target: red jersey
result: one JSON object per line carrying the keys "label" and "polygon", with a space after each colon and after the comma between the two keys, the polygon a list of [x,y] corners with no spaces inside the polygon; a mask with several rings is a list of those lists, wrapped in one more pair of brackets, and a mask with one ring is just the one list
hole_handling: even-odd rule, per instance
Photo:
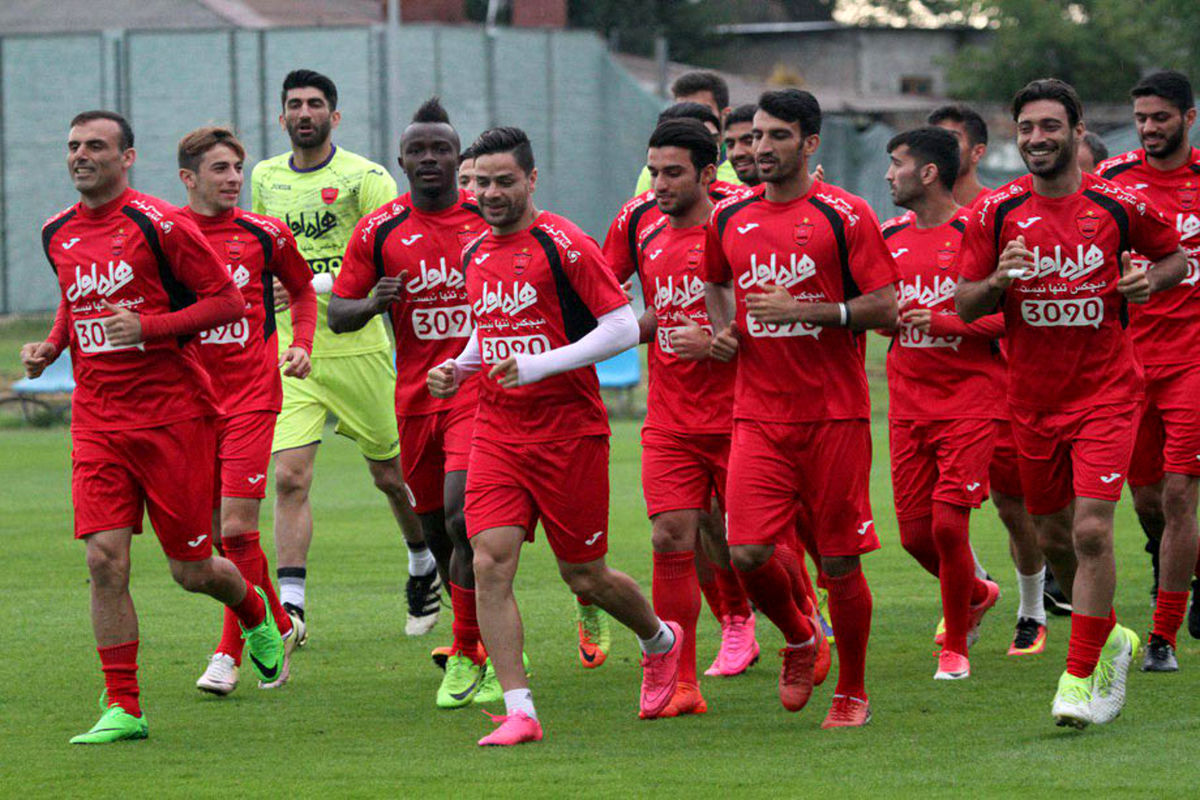
{"label": "red jersey", "polygon": [[[1143,194],[1174,223],[1188,257],[1187,275],[1179,285],[1154,295],[1144,304],[1131,306],[1129,330],[1139,357],[1145,365],[1174,365],[1200,362],[1200,221],[1200,149],[1192,148],[1188,162],[1173,171],[1163,171],[1148,165],[1144,150],[1139,149],[1103,162],[1096,170],[1101,176]],[[1140,253],[1132,260],[1135,265],[1146,268],[1149,261]]]}
{"label": "red jersey", "polygon": [[686,434],[729,434],[732,429],[733,388],[736,371],[735,363],[706,359],[699,361],[680,360],[671,345],[671,333],[680,327],[684,319],[689,319],[712,334],[705,301],[705,283],[700,273],[705,247],[705,225],[675,229],[664,216],[642,238],[638,253],[638,272],[648,307],[653,307],[657,323],[656,339],[649,345],[649,387],[645,425]]}
{"label": "red jersey", "polygon": [[[610,226],[603,247],[603,253],[613,272],[621,282],[628,280],[637,269],[639,243],[665,216],[659,208],[653,191],[646,191],[626,202]],[[747,197],[755,191],[749,187],[715,180],[709,187],[708,194],[715,204],[731,197]]]}
{"label": "red jersey", "polygon": [[482,360],[482,371],[476,435],[507,442],[545,441],[608,433],[607,413],[600,397],[595,367],[590,366],[555,375],[532,385],[506,389],[485,375],[491,367],[511,356],[523,353],[537,354],[575,342],[595,328],[597,318],[629,303],[607,266],[598,245],[571,221],[543,210],[530,228],[503,237],[487,232],[464,251],[467,292],[472,307]]}
{"label": "red jersey", "polygon": [[1132,248],[1157,261],[1178,249],[1179,237],[1166,217],[1140,195],[1086,172],[1079,190],[1063,198],[1046,198],[1032,191],[1032,176],[1026,175],[996,190],[972,209],[958,262],[959,273],[968,281],[982,280],[994,272],[1004,245],[1021,235],[1036,261],[1031,277],[1015,280],[1003,298],[1008,343],[1009,404],[1027,409],[1065,411],[1100,405],[1133,402],[1142,396],[1141,368],[1126,330],[1126,303],[1116,287],[1122,270],[1120,254]]}
{"label": "red jersey", "polygon": [[898,282],[900,275],[883,239],[875,215],[864,200],[830,184],[815,180],[807,194],[784,203],[771,202],[760,192],[745,198],[731,198],[717,205],[709,221],[703,271],[706,281],[723,284],[733,281],[736,301],[736,323],[740,338],[734,405],[734,418],[773,422],[806,422],[840,419],[869,419],[870,405],[864,364],[865,334],[840,327],[821,327],[805,323],[765,324],[748,317],[745,296],[765,285],[780,285],[800,302],[842,302]]}
{"label": "red jersey", "polygon": [[[241,311],[240,296],[220,260],[188,216],[162,200],[130,189],[104,206],[89,208],[80,202],[51,218],[42,228],[43,249],[58,279],[62,297],[50,341],[60,349],[69,343],[76,383],[72,406],[72,427],[79,430],[121,430],[160,426],[195,417],[216,415],[217,406],[211,382],[188,339],[175,336],[178,321],[189,318],[184,308],[200,298],[228,298],[231,309]],[[108,342],[101,320],[112,315],[102,306],[105,301],[140,314],[143,342],[119,347]],[[233,314],[220,315],[208,325]]]}
{"label": "red jersey", "polygon": [[210,377],[225,415],[281,410],[282,391],[274,305],[273,276],[277,276],[289,291],[293,329],[292,345],[311,353],[317,314],[316,297],[311,285],[311,272],[288,226],[275,218],[248,213],[239,208],[214,216],[201,215],[188,207],[182,211],[195,223],[216,253],[225,256],[225,268],[243,296],[245,315],[242,319],[201,332],[195,341],[200,359]]}
{"label": "red jersey", "polygon": [[881,230],[901,275],[899,302],[906,309],[931,309],[932,315],[929,333],[905,326],[895,334],[887,355],[890,418],[905,420],[967,419],[1005,419],[1004,366],[995,338],[1003,333],[1003,321],[997,313],[968,326],[957,317],[954,301],[958,275],[952,270],[970,211],[961,208],[948,222],[933,228],[919,228],[912,212],[884,223]]}
{"label": "red jersey", "polygon": [[379,278],[408,272],[403,298],[388,309],[395,334],[397,357],[396,414],[409,417],[477,403],[477,380],[468,380],[452,399],[433,398],[425,387],[428,370],[460,354],[473,329],[462,260],[463,248],[488,228],[472,194],[460,190],[458,202],[443,211],[431,213],[418,210],[407,193],[361,219],[353,232],[332,293],[347,299],[367,298]]}

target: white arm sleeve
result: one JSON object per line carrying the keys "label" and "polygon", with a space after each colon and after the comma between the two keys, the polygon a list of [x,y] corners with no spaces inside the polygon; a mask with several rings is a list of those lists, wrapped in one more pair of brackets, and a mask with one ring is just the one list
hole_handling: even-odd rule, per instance
{"label": "white arm sleeve", "polygon": [[481,366],[481,353],[476,332],[473,330],[462,352],[456,358],[445,361],[443,365],[453,367],[456,385],[460,385],[466,378],[480,370]]}
{"label": "white arm sleeve", "polygon": [[597,321],[597,327],[574,343],[539,354],[520,354],[516,356],[520,385],[533,384],[548,377],[602,361],[637,345],[639,338],[639,329],[637,319],[630,305],[626,304],[600,317]]}
{"label": "white arm sleeve", "polygon": [[319,273],[314,276],[311,283],[313,289],[316,294],[327,294],[331,292],[334,281],[334,276],[330,273]]}

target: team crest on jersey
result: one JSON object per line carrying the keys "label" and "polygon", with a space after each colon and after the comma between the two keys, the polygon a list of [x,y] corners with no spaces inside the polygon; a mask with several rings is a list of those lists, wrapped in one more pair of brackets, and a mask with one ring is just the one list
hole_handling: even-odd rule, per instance
{"label": "team crest on jersey", "polygon": [[524,270],[531,264],[532,256],[527,248],[513,255],[513,263],[514,273],[519,276],[523,274]]}
{"label": "team crest on jersey", "polygon": [[456,233],[461,247],[465,247],[470,244],[478,233],[478,231],[473,230],[469,227],[465,226]]}
{"label": "team crest on jersey", "polygon": [[329,187],[321,189],[321,197],[324,203],[330,205],[335,202],[339,194],[339,189],[336,187]]}
{"label": "team crest on jersey", "polygon": [[957,250],[952,246],[951,242],[947,241],[942,248],[937,251],[937,265],[940,269],[945,270],[949,269],[953,263]]}
{"label": "team crest on jersey", "polygon": [[244,244],[236,235],[233,239],[225,241],[225,247],[227,255],[229,259],[235,261],[240,259],[244,251]]}
{"label": "team crest on jersey", "polygon": [[703,258],[704,250],[702,245],[696,245],[688,250],[686,258],[686,265],[688,269],[693,270],[699,266]]}
{"label": "team crest on jersey", "polygon": [[111,254],[115,257],[119,257],[123,254],[126,241],[127,238],[123,229],[119,229],[111,238],[110,243]]}
{"label": "team crest on jersey", "polygon": [[1077,216],[1076,220],[1078,229],[1083,236],[1088,239],[1092,239],[1098,232],[1100,224],[1100,217],[1096,211],[1090,209]]}
{"label": "team crest on jersey", "polygon": [[796,225],[793,232],[794,239],[797,245],[802,246],[806,245],[810,240],[814,227],[806,218]]}
{"label": "team crest on jersey", "polygon": [[1191,209],[1196,200],[1198,191],[1196,183],[1189,180],[1177,189],[1177,194],[1180,205],[1183,209]]}

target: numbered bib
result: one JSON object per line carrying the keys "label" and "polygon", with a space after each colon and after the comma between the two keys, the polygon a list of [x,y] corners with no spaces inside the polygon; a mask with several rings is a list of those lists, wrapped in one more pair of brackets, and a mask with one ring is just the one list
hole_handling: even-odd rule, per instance
{"label": "numbered bib", "polygon": [[471,309],[469,304],[449,307],[422,309],[415,309],[412,314],[412,325],[416,338],[424,340],[438,340],[467,337],[471,331]]}
{"label": "numbered bib", "polygon": [[1021,317],[1027,324],[1040,327],[1074,326],[1090,326],[1098,329],[1103,320],[1104,314],[1103,301],[1099,298],[1089,298],[1062,300],[1026,300],[1021,303]]}
{"label": "numbered bib", "polygon": [[[666,327],[658,326],[656,333],[656,339],[659,349],[664,353],[674,355],[675,351],[672,340],[673,333],[682,329],[682,326]],[[714,333],[711,325],[706,324],[700,326],[702,330],[706,331],[711,337]]]}
{"label": "numbered bib", "polygon": [[202,345],[213,345],[236,344],[244,347],[249,335],[249,325],[247,319],[243,317],[235,322],[226,324],[203,332],[199,335],[199,340]]}
{"label": "numbered bib", "polygon": [[957,350],[961,343],[961,337],[939,337],[912,327],[906,326],[900,329],[899,342],[902,347],[919,348],[951,348]]}
{"label": "numbered bib", "polygon": [[537,335],[483,338],[481,342],[481,353],[483,362],[489,364],[495,364],[513,356],[525,354],[537,354],[546,352],[551,349],[549,341],[546,336],[541,334]]}
{"label": "numbered bib", "polygon": [[79,350],[84,354],[89,355],[133,349],[144,350],[144,344],[140,343],[128,345],[114,345],[109,342],[103,322],[106,317],[74,320],[74,330]]}
{"label": "numbered bib", "polygon": [[808,336],[819,338],[821,328],[807,323],[797,322],[784,324],[766,323],[757,320],[747,313],[745,321],[746,330],[750,336],[758,338],[770,338]]}

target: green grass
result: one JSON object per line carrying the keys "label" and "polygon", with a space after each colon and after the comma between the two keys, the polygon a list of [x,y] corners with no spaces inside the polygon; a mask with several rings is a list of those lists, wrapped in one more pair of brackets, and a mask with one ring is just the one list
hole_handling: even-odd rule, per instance
{"label": "green grass", "polygon": [[[1031,796],[1186,796],[1194,789],[1187,765],[1200,729],[1200,645],[1181,634],[1181,672],[1173,676],[1133,674],[1125,715],[1107,727],[1076,733],[1055,728],[1049,716],[1051,696],[1065,656],[1067,623],[1053,618],[1046,655],[1021,660],[1005,657],[1017,598],[1003,531],[989,505],[976,515],[972,538],[984,564],[1001,579],[1004,594],[973,651],[971,680],[935,684],[932,631],[940,609],[936,583],[901,550],[891,510],[883,422],[876,419],[873,501],[884,549],[865,560],[876,603],[867,678],[876,720],[863,731],[820,731],[834,680],[817,690],[809,708],[795,716],[780,709],[775,690],[780,636],[764,619],[760,629],[764,660],[744,677],[703,682],[711,712],[702,717],[642,723],[635,714],[640,673],[633,636],[619,630],[606,666],[587,672],[577,665],[570,599],[542,539],[526,549],[517,585],[534,672],[532,684],[548,738],[539,746],[483,751],[472,743],[491,727],[476,709],[439,713],[432,702],[441,675],[428,660],[429,648],[449,641],[446,623],[420,640],[403,637],[403,556],[398,534],[352,443],[329,435],[319,457],[313,503],[316,523],[309,587],[311,644],[295,656],[292,681],[280,692],[260,692],[249,678],[226,700],[203,695],[192,687],[219,632],[215,603],[176,588],[152,534],[135,539],[133,591],[140,614],[142,696],[152,733],[149,741],[92,748],[69,747],[65,740],[94,723],[101,678],[88,619],[88,586],[82,546],[71,538],[69,435],[64,428],[0,430],[1,607],[5,624],[0,629],[0,793],[7,797],[98,796],[274,797],[663,795],[892,797]],[[613,425],[611,561],[649,589],[649,530],[640,493],[637,424],[624,420]],[[1118,513],[1119,615],[1140,631],[1149,625],[1149,565],[1131,509],[1124,503]],[[702,670],[716,650],[716,626],[706,610],[701,619],[699,656]],[[271,554],[270,503],[264,504],[263,537]]]}

